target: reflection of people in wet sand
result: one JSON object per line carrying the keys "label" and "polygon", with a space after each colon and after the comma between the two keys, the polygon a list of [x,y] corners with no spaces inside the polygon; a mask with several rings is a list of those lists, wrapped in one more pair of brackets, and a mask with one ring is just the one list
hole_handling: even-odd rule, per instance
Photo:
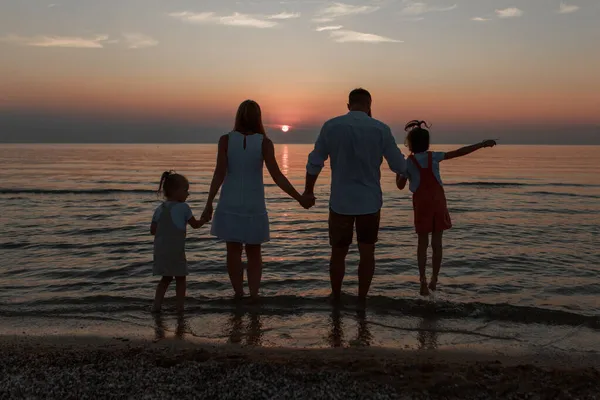
{"label": "reflection of people in wet sand", "polygon": [[[335,347],[345,347],[344,338],[344,323],[342,319],[341,311],[340,307],[334,307],[330,316],[330,329],[327,338],[328,346]],[[357,334],[356,339],[350,342],[350,346],[370,346],[372,342],[373,337],[370,331],[368,322],[366,317],[366,313],[364,309],[359,309],[356,314],[357,328]]]}
{"label": "reflection of people in wet sand", "polygon": [[[154,324],[155,337],[154,341],[158,341],[162,340],[166,338],[166,333],[168,329],[161,314],[155,313],[154,318],[155,326]],[[188,330],[188,324],[186,318],[182,315],[178,315],[177,320],[175,331],[175,338],[180,339],[184,339],[186,331]]]}
{"label": "reflection of people in wet sand", "polygon": [[437,319],[433,318],[423,318],[420,323],[417,335],[417,339],[419,343],[418,349],[423,350],[432,350],[437,349],[438,345],[438,336],[439,334],[437,330]]}
{"label": "reflection of people in wet sand", "polygon": [[357,322],[358,326],[357,338],[356,340],[358,345],[365,346],[370,346],[373,340],[373,336],[369,328],[369,322],[367,321],[366,312],[364,309],[357,309]]}
{"label": "reflection of people in wet sand", "polygon": [[339,307],[334,307],[330,317],[330,322],[331,328],[327,338],[327,340],[330,346],[335,348],[343,346],[343,328],[342,324],[340,311]]}
{"label": "reflection of people in wet sand", "polygon": [[[251,346],[261,346],[263,333],[262,328],[261,315],[254,310],[246,313],[241,307],[236,307],[229,321],[229,325],[228,334],[229,338],[228,342],[235,344],[242,344],[245,335],[246,340],[246,345]],[[247,313],[249,321],[245,327],[244,323],[244,317]]]}

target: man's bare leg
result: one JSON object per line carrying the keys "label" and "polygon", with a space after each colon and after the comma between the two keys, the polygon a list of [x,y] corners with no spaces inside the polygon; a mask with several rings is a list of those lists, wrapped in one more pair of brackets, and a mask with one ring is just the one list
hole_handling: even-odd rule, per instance
{"label": "man's bare leg", "polygon": [[332,295],[334,300],[339,300],[341,296],[341,290],[343,281],[345,274],[345,262],[349,247],[332,247],[331,257],[330,262],[330,279],[331,283]]}
{"label": "man's bare leg", "polygon": [[360,259],[358,271],[359,287],[359,301],[364,302],[368,294],[374,273],[375,267],[375,244],[369,244],[359,243],[358,247],[360,255]]}

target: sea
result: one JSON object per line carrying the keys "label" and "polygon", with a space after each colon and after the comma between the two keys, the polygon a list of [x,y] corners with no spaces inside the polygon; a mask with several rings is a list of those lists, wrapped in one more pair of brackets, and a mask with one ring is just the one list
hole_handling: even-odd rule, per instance
{"label": "sea", "polygon": [[[420,297],[410,192],[396,190],[394,175],[383,161],[382,168],[383,205],[376,271],[366,308],[357,304],[357,249],[349,253],[342,305],[332,305],[329,300],[328,245],[327,221],[330,171],[327,165],[316,186],[317,206],[307,211],[285,195],[264,171],[272,240],[263,246],[264,268],[260,303],[233,300],[225,263],[225,244],[210,236],[210,226],[188,231],[187,252],[190,268],[186,314],[178,317],[174,310],[174,289],[169,291],[163,314],[155,317],[149,312],[157,279],[152,276],[152,237],[148,232],[153,211],[161,202],[157,192],[161,172],[172,169],[187,176],[191,183],[189,203],[198,218],[202,212],[216,160],[216,144],[114,144],[108,145],[14,144],[0,146],[0,334],[48,335],[68,333],[121,336],[131,332],[159,340],[168,336],[219,343],[280,347],[326,347],[377,346],[402,348],[491,347],[600,353],[600,146],[530,146],[500,145],[440,165],[454,227],[444,234],[444,259],[437,293],[430,297]],[[280,169],[301,192],[309,145],[275,144]],[[433,150],[452,150],[459,145],[438,145]]]}

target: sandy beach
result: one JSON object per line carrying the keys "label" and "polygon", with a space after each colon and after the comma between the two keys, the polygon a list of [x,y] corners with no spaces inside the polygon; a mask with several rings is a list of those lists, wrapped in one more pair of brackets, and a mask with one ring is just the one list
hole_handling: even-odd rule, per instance
{"label": "sandy beach", "polygon": [[470,351],[420,351],[378,348],[296,349],[211,345],[174,339],[148,340],[121,338],[104,338],[80,335],[39,337],[6,335],[0,337],[0,399],[83,399],[87,398],[118,399],[132,398],[165,399],[381,399],[599,399],[600,384],[599,357],[594,353],[573,356],[557,353],[534,354],[514,356]]}

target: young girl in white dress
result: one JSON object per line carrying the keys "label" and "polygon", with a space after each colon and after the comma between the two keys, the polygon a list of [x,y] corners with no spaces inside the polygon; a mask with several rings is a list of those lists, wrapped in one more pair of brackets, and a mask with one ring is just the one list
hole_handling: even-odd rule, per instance
{"label": "young girl in white dress", "polygon": [[189,194],[189,181],[182,175],[167,171],[163,173],[159,186],[159,193],[162,189],[165,200],[155,211],[153,216],[150,230],[154,238],[154,254],[153,275],[162,277],[157,285],[152,312],[160,312],[165,293],[174,277],[176,281],[176,295],[177,309],[179,313],[183,311],[186,292],[186,278],[188,271],[185,250],[186,228],[188,224],[193,228],[197,229],[204,225],[206,221],[202,220],[198,221],[194,217],[192,211],[186,201]]}
{"label": "young girl in white dress", "polygon": [[202,218],[209,221],[212,217],[214,199],[222,184],[221,193],[212,223],[211,234],[226,242],[227,254],[227,267],[232,286],[236,297],[244,296],[243,286],[242,251],[246,251],[248,283],[252,299],[258,297],[262,271],[261,245],[270,240],[268,214],[266,209],[263,179],[263,162],[268,170],[275,183],[286,193],[296,200],[305,208],[310,208],[314,203],[314,198],[301,196],[280,170],[276,160],[273,142],[267,137],[262,123],[261,110],[258,104],[251,100],[246,100],[239,106],[233,131],[221,137],[218,146],[217,162],[206,205]]}

